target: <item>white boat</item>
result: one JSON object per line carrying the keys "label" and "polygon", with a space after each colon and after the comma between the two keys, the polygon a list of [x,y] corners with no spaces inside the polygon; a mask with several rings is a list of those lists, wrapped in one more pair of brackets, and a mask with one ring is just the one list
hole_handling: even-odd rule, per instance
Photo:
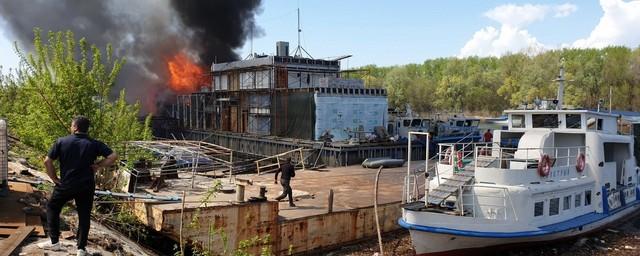
{"label": "white boat", "polygon": [[[493,143],[438,144],[435,169],[424,168],[433,172],[425,181],[427,185],[421,188],[415,180],[424,177],[424,173],[414,173],[409,166],[403,197],[405,202],[399,224],[410,231],[412,242],[418,255],[447,255],[472,253],[482,249],[541,242],[570,238],[592,232],[628,218],[640,211],[639,169],[636,163],[634,148],[634,137],[619,133],[617,115],[595,111],[562,109],[562,102],[558,101],[554,109],[508,110],[508,130],[494,130]],[[511,147],[501,147],[499,142],[506,139],[516,140],[518,145]],[[563,73],[561,68],[559,79],[558,99],[562,99]]]}
{"label": "white boat", "polygon": [[408,104],[406,107],[406,111],[402,112],[397,110],[389,111],[389,120],[387,126],[387,131],[391,137],[397,137],[397,140],[404,140],[408,139],[409,132],[427,132],[433,129],[434,123],[433,119],[420,117],[418,114],[414,114],[410,106]]}
{"label": "white boat", "polygon": [[[482,137],[478,128],[480,120],[476,118],[469,118],[462,115],[457,115],[447,118],[443,121],[438,118],[434,119],[421,117],[413,114],[408,106],[406,113],[400,113],[396,111],[390,113],[390,118],[387,127],[388,133],[392,136],[398,137],[398,140],[408,140],[410,132],[429,132],[432,136],[431,143],[462,142],[479,141]],[[412,140],[424,142],[424,136],[413,136]]]}

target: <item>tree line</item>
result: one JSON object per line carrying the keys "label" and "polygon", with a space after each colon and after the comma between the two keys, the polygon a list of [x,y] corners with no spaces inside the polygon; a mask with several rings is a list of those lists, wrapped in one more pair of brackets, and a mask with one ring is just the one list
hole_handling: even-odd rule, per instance
{"label": "tree line", "polygon": [[111,46],[102,49],[90,44],[84,38],[77,40],[71,31],[49,32],[43,40],[40,29],[34,29],[33,51],[25,52],[16,46],[15,50],[21,60],[17,71],[4,73],[0,69],[0,118],[7,118],[10,131],[21,139],[23,143],[31,147],[41,154],[46,153],[57,137],[68,135],[71,119],[77,115],[87,116],[91,121],[90,135],[116,148],[127,140],[151,139],[150,116],[144,122],[140,121],[140,104],[127,104],[124,90],[120,92],[120,96],[114,100],[109,98],[117,76],[125,60],[113,56]]}
{"label": "tree line", "polygon": [[609,107],[609,90],[612,90],[612,108],[620,110],[640,111],[640,101],[635,100],[640,94],[640,48],[631,49],[626,47],[612,46],[601,49],[571,49],[551,50],[535,55],[521,53],[509,54],[499,57],[440,58],[428,60],[421,64],[411,64],[387,67],[379,67],[375,65],[364,66],[361,72],[351,76],[362,79],[367,87],[387,89],[390,107],[402,109],[408,104],[415,110],[422,112],[435,112],[442,111],[487,113],[496,114],[524,103],[530,103],[536,99],[556,99],[557,83],[552,81],[558,76],[561,60],[564,60],[565,77],[568,81],[565,85],[564,100],[565,106],[592,109],[596,108],[600,99],[604,100],[604,106]]}

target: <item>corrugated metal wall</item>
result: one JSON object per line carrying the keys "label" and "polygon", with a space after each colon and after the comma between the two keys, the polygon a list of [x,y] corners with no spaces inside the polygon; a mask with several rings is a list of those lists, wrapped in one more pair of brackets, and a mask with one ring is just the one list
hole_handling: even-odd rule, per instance
{"label": "corrugated metal wall", "polygon": [[346,95],[316,94],[314,99],[316,107],[315,112],[316,119],[314,132],[315,136],[314,139],[319,140],[323,133],[328,132],[332,135],[334,141],[346,140],[367,134],[373,133],[376,126],[385,126],[388,105],[386,96],[356,95]]}

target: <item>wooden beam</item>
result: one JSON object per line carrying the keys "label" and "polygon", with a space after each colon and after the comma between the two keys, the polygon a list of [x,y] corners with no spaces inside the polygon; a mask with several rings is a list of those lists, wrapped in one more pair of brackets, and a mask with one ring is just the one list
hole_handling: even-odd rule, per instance
{"label": "wooden beam", "polygon": [[9,238],[0,241],[0,256],[7,256],[11,255],[14,251],[30,234],[36,227],[30,226],[22,226],[16,230],[16,232],[12,234]]}
{"label": "wooden beam", "polygon": [[333,189],[330,189],[328,199],[328,213],[332,213],[333,211],[333,205],[334,193]]}

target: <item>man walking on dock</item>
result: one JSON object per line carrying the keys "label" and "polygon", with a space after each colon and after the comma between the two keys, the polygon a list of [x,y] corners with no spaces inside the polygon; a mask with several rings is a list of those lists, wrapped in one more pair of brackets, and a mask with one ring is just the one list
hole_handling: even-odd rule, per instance
{"label": "man walking on dock", "polygon": [[278,201],[288,196],[289,198],[289,207],[295,207],[293,200],[292,190],[290,184],[291,178],[295,177],[295,171],[293,165],[291,164],[291,160],[288,156],[282,165],[278,169],[275,174],[275,185],[278,181],[278,175],[281,171],[282,173],[280,181],[283,188],[282,194],[274,199]]}
{"label": "man walking on dock", "polygon": [[[95,187],[94,171],[110,166],[117,160],[117,155],[103,142],[90,138],[87,133],[90,125],[89,119],[83,116],[78,116],[73,119],[70,129],[73,134],[58,139],[51,148],[44,162],[47,173],[56,185],[47,206],[47,219],[49,227],[50,241],[39,243],[38,247],[51,250],[62,250],[59,242],[60,228],[60,213],[65,203],[73,199],[76,205],[78,214],[77,247],[77,255],[89,255],[85,249],[87,242],[90,226],[90,215],[92,210]],[[53,163],[55,159],[59,161],[61,178],[58,178]],[[98,156],[105,157],[101,161],[95,162]]]}

